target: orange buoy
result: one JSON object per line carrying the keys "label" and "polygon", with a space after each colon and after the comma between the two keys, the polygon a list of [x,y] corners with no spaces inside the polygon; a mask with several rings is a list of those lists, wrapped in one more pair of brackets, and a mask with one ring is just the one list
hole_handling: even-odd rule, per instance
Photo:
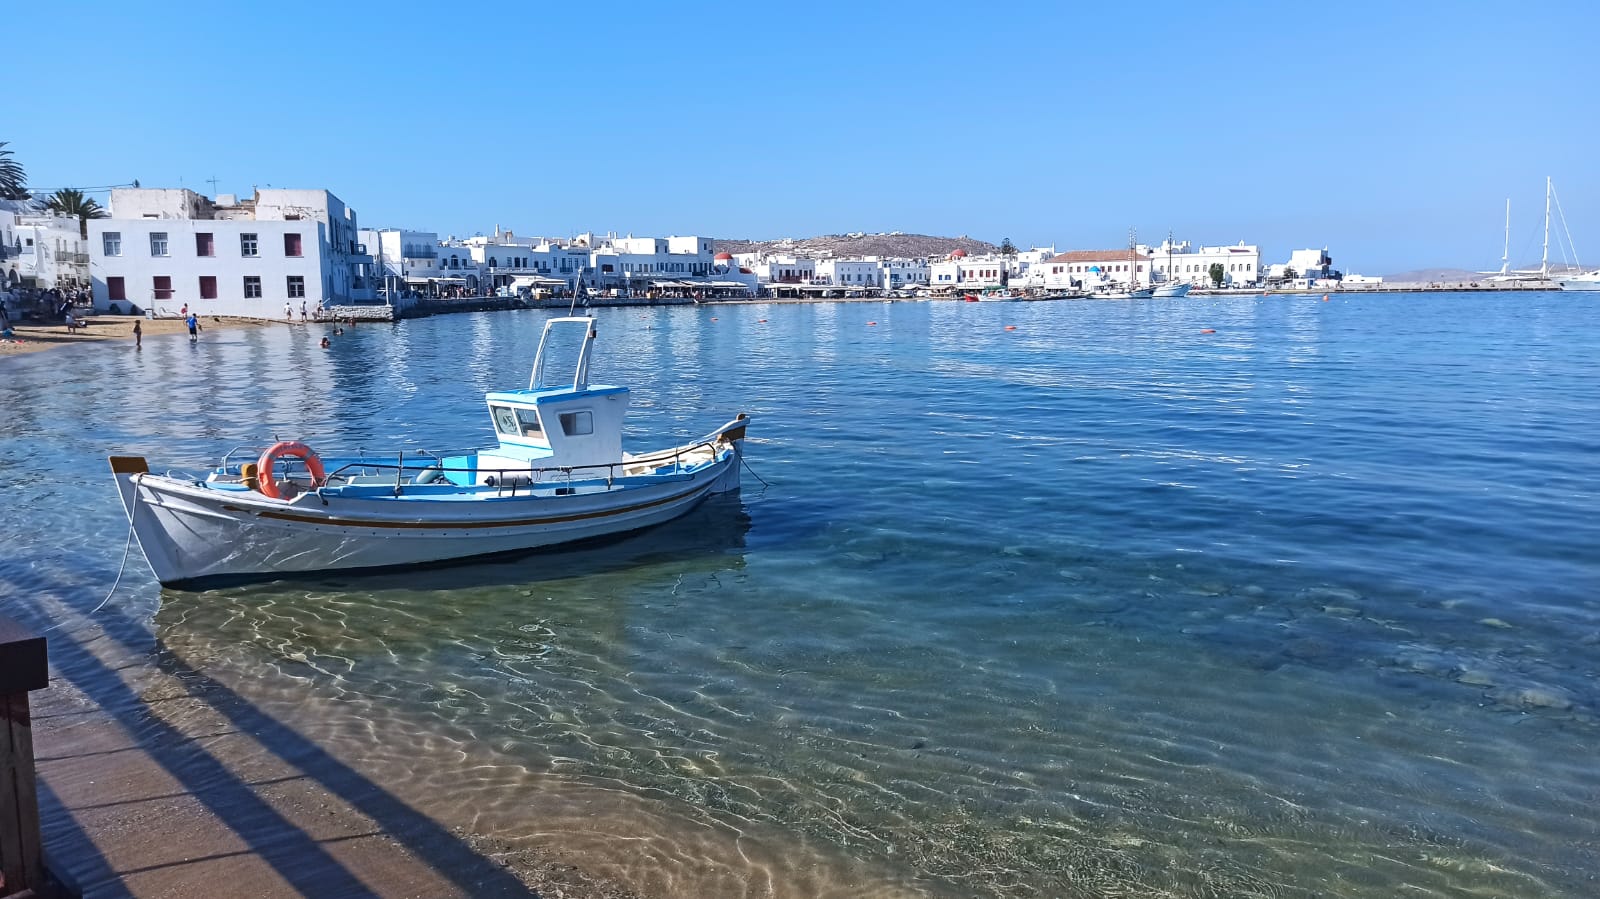
{"label": "orange buoy", "polygon": [[263,495],[275,499],[283,498],[282,491],[276,479],[275,465],[279,458],[285,456],[297,457],[303,460],[312,477],[314,486],[322,486],[326,479],[325,471],[320,459],[306,444],[298,441],[280,441],[267,449],[260,457],[257,464],[257,472],[258,488]]}
{"label": "orange buoy", "polygon": [[1009,326],[1005,326],[1004,330],[1009,331],[1013,331],[1017,330],[1016,326],[1012,325],[1007,325]]}
{"label": "orange buoy", "polygon": [[757,321],[759,322],[757,323],[767,323],[768,319],[761,319]]}
{"label": "orange buoy", "polygon": [[878,323],[875,321],[869,321],[867,324],[870,326],[876,326]]}
{"label": "orange buoy", "polygon": [[712,317],[710,320],[714,322],[718,320],[718,318],[716,317]]}
{"label": "orange buoy", "polygon": [[1202,329],[1200,333],[1205,334],[1212,334],[1216,333],[1215,329],[1211,329]]}

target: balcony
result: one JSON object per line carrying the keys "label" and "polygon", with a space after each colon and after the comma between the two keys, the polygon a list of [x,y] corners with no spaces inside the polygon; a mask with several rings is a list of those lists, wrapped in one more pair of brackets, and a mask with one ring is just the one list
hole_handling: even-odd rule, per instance
{"label": "balcony", "polygon": [[80,252],[60,251],[54,251],[53,254],[55,261],[66,264],[88,265],[89,261],[89,254]]}

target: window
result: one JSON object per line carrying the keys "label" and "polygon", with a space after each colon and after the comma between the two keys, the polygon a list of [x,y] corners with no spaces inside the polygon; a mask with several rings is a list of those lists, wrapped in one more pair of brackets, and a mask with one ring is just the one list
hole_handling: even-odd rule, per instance
{"label": "window", "polygon": [[152,289],[153,287],[153,298],[157,300],[170,300],[173,295],[171,276],[153,276]]}
{"label": "window", "polygon": [[123,277],[115,276],[106,279],[109,300],[126,300],[125,282]]}
{"label": "window", "polygon": [[515,414],[510,407],[500,406],[491,406],[492,417],[495,423],[498,432],[515,436],[519,433]]}
{"label": "window", "polygon": [[199,295],[201,299],[217,299],[217,281],[215,276],[199,276]]}
{"label": "window", "polygon": [[262,288],[260,276],[245,276],[243,279],[243,294],[245,299],[258,299],[262,297]]}
{"label": "window", "polygon": [[532,438],[542,438],[543,434],[537,412],[533,409],[520,408],[515,411],[520,425],[522,436]]}
{"label": "window", "polygon": [[110,257],[121,256],[121,239],[120,232],[103,232],[103,241],[104,255]]}
{"label": "window", "polygon": [[286,233],[284,236],[284,248],[285,256],[290,257],[299,257],[303,255],[302,246],[301,235],[297,233]]}
{"label": "window", "polygon": [[593,434],[592,413],[588,411],[578,411],[580,412],[561,413],[559,417],[563,433],[567,436],[577,436]]}
{"label": "window", "polygon": [[168,236],[167,232],[150,232],[150,251],[152,256],[164,257],[169,255],[168,246]]}
{"label": "window", "polygon": [[305,298],[305,285],[303,276],[287,276],[287,295],[291,298]]}
{"label": "window", "polygon": [[213,233],[196,233],[196,255],[200,257],[211,257],[215,256],[214,237]]}
{"label": "window", "polygon": [[255,233],[241,233],[240,237],[241,253],[241,257],[259,257],[258,235]]}

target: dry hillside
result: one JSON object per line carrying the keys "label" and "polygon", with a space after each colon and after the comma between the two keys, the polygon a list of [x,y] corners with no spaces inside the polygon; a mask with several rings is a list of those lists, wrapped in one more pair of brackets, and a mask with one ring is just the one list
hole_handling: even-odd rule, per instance
{"label": "dry hillside", "polygon": [[715,239],[715,252],[743,253],[762,252],[780,254],[794,254],[814,258],[867,256],[916,257],[945,256],[957,249],[965,250],[969,255],[997,252],[998,245],[966,237],[943,237],[895,232],[875,234],[858,233],[820,236],[801,239],[787,238],[767,241],[724,239]]}

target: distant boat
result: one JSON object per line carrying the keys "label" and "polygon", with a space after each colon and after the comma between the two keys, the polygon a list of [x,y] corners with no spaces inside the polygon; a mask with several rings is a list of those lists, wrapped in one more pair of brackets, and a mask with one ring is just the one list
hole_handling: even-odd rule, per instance
{"label": "distant boat", "polygon": [[1557,282],[1563,291],[1600,291],[1600,269],[1564,278],[1558,279]]}
{"label": "distant boat", "polygon": [[1153,296],[1157,298],[1180,298],[1186,296],[1191,288],[1191,284],[1168,281],[1154,288]]}

